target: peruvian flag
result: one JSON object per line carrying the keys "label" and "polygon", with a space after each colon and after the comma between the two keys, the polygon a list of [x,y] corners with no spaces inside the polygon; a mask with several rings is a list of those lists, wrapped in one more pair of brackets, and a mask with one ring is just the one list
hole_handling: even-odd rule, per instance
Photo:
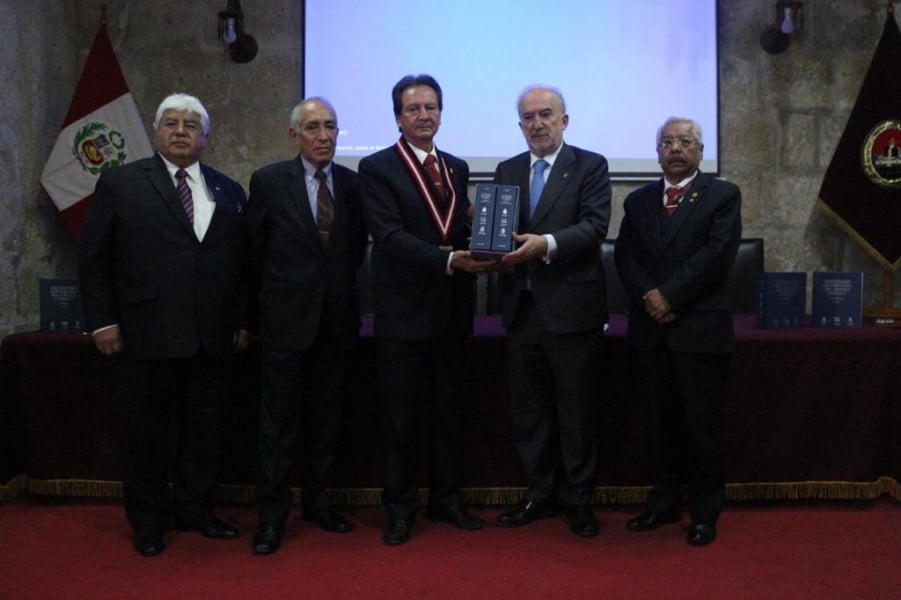
{"label": "peruvian flag", "polygon": [[147,134],[112,47],[104,19],[101,24],[90,51],[59,136],[41,175],[41,182],[66,222],[77,238],[81,236],[86,213],[91,204],[97,178],[103,170],[149,156],[153,153]]}

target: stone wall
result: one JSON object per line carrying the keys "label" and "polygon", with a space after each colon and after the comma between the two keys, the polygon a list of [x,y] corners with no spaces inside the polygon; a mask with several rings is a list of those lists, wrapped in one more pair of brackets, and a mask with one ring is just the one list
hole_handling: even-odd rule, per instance
{"label": "stone wall", "polygon": [[[0,123],[0,335],[38,326],[37,279],[43,276],[72,276],[76,269],[75,244],[38,180],[66,111],[99,22],[100,4],[109,5],[109,32],[127,81],[148,127],[157,104],[170,91],[186,91],[202,98],[214,122],[205,160],[236,177],[246,186],[255,167],[292,155],[287,136],[287,114],[301,92],[301,0],[243,0],[247,30],[259,41],[259,54],[251,63],[239,64],[227,59],[216,37],[216,14],[226,2],[186,2],[182,0],[0,0]],[[760,32],[775,19],[774,0],[719,0],[721,139],[721,174],[739,184],[744,192],[744,236],[765,238],[767,270],[864,270],[866,303],[882,301],[882,271],[876,261],[815,206],[820,184],[882,30],[885,1],[808,0],[805,4],[805,26],[785,53],[770,56],[759,45]],[[609,236],[617,235],[623,200],[636,184],[622,182],[614,184],[614,213]],[[690,14],[683,23],[673,25],[674,34],[691,35]],[[901,304],[901,281],[894,303]]]}

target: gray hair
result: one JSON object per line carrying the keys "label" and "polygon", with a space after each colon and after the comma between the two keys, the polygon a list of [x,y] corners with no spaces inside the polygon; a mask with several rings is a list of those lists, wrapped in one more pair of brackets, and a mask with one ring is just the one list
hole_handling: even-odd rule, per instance
{"label": "gray hair", "polygon": [[318,96],[315,96],[304,99],[293,108],[290,118],[290,127],[298,128],[302,125],[301,118],[302,111],[305,106],[311,103],[316,102],[320,103],[326,106],[335,117],[336,122],[337,120],[337,115],[335,109],[327,99]]}
{"label": "gray hair", "polygon": [[168,110],[185,111],[194,112],[200,116],[202,129],[205,136],[209,134],[211,125],[209,116],[203,105],[198,98],[184,93],[173,93],[165,98],[158,107],[153,124],[153,128],[157,129],[163,114]]}
{"label": "gray hair", "polygon": [[517,113],[518,115],[520,112],[520,106],[525,96],[529,93],[536,90],[544,90],[551,93],[559,104],[562,114],[566,114],[566,105],[561,91],[556,87],[538,84],[532,84],[525,88],[518,96],[516,105]]}
{"label": "gray hair", "polygon": [[662,131],[668,126],[672,124],[688,124],[691,133],[697,141],[699,145],[703,146],[703,132],[700,124],[691,118],[670,116],[657,130],[656,142],[659,143]]}

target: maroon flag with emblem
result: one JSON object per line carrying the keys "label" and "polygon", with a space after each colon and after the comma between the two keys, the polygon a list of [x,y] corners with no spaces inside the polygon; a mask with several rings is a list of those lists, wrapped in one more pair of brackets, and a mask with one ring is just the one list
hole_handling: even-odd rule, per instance
{"label": "maroon flag with emblem", "polygon": [[80,238],[86,212],[92,201],[94,187],[101,171],[152,155],[152,149],[136,105],[124,78],[107,31],[104,7],[104,15],[84,67],[59,135],[41,176],[41,183],[75,235]]}
{"label": "maroon flag with emblem", "polygon": [[824,177],[819,196],[819,206],[834,218],[885,267],[894,269],[901,266],[901,34],[890,3],[884,29],[845,129]]}

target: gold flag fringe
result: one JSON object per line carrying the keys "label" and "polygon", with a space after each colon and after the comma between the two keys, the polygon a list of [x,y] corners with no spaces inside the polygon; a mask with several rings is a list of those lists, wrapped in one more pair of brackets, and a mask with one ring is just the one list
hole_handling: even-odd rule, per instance
{"label": "gold flag fringe", "polygon": [[[733,502],[775,500],[872,500],[884,495],[901,502],[901,484],[892,477],[884,476],[873,482],[819,481],[729,483],[726,490],[727,500]],[[104,499],[120,501],[123,497],[122,483],[118,481],[59,479],[34,479],[24,475],[19,475],[0,487],[0,501],[26,495]],[[524,496],[525,487],[479,487],[461,489],[464,504],[480,506],[499,506],[515,504]],[[595,489],[594,502],[598,505],[616,505],[639,504],[645,502],[651,488],[647,486],[599,486]],[[337,506],[378,506],[381,502],[381,488],[339,488],[331,490],[332,502]],[[251,505],[254,501],[254,487],[249,485],[224,485],[217,486],[216,499],[219,503],[231,505]],[[426,506],[429,490],[424,488],[419,491],[420,504]],[[300,488],[291,488],[295,505],[300,503]]]}
{"label": "gold flag fringe", "polygon": [[901,265],[901,259],[898,259],[894,264],[890,262],[884,257],[839,215],[834,211],[821,198],[817,198],[817,205],[828,215],[834,220],[856,241],[885,268],[893,270],[897,270]]}
{"label": "gold flag fringe", "polygon": [[0,485],[0,501],[11,499],[19,495],[21,491],[27,489],[28,476],[20,475],[12,479],[4,485]]}

